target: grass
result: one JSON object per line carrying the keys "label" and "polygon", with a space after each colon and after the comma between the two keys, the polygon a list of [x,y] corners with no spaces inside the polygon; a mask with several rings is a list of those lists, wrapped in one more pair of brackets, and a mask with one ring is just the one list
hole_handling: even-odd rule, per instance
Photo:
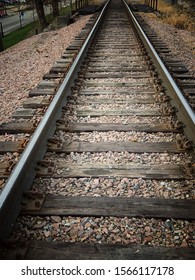
{"label": "grass", "polygon": [[[36,22],[31,23],[20,28],[4,36],[2,40],[3,42],[3,44],[4,50],[18,43],[23,40],[28,38],[36,34],[37,31],[35,30],[40,30],[39,22],[38,21],[34,21]],[[60,11],[60,15],[63,15],[70,11],[70,7],[65,7]],[[48,15],[46,17],[47,20],[49,24],[50,23],[52,22],[53,18],[51,14]]]}
{"label": "grass", "polygon": [[160,19],[161,17],[162,21],[172,25],[180,29],[185,29],[191,31],[195,31],[195,22],[192,14],[191,14],[186,10],[185,10],[179,6],[174,5],[174,6],[169,4],[162,0],[160,1],[158,1],[158,10],[160,14]]}
{"label": "grass", "polygon": [[[167,23],[179,29],[182,29],[190,31],[195,31],[195,23],[194,16],[192,10],[193,9],[187,9],[182,7],[178,5],[174,5],[170,4],[164,0],[158,0],[158,2],[157,13],[152,13],[148,14],[148,16],[156,19],[165,23]],[[130,2],[134,2],[138,4],[144,4],[146,0],[129,0]],[[148,4],[150,1],[148,0]]]}
{"label": "grass", "polygon": [[35,31],[37,24],[38,23],[34,22],[12,32],[8,34],[3,37],[3,41],[4,49],[6,49],[12,46],[25,39],[29,37],[29,33],[32,32],[33,29],[35,35]]}
{"label": "grass", "polygon": [[[195,31],[195,22],[193,16],[184,10],[181,9],[176,6],[171,5],[167,3],[163,0],[159,0],[158,3],[158,15],[157,19],[172,25],[180,29],[184,29],[192,31]],[[38,21],[36,21],[6,35],[3,39],[4,50],[31,36],[36,34],[36,29],[39,30],[39,25]],[[104,2],[101,0],[91,0],[89,4],[98,4]],[[62,8],[64,9],[60,11],[60,15],[64,14],[68,12],[69,8]],[[52,22],[52,15],[48,15],[47,18],[48,22]],[[144,3],[144,0],[141,0],[136,2]],[[156,17],[155,13],[152,15]]]}

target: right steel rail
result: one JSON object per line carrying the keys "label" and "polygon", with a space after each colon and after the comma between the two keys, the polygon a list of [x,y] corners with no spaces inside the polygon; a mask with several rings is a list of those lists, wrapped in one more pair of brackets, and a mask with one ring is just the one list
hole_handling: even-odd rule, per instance
{"label": "right steel rail", "polygon": [[175,82],[164,64],[156,51],[150,42],[140,25],[136,19],[133,13],[129,7],[125,0],[123,0],[124,3],[133,23],[136,30],[139,35],[153,62],[165,85],[165,87],[168,91],[167,94],[171,94],[171,96],[174,100],[174,105],[176,105],[178,111],[177,112],[178,117],[181,118],[185,125],[184,129],[188,137],[194,144],[195,146],[195,115],[193,111],[184,97],[181,91]]}

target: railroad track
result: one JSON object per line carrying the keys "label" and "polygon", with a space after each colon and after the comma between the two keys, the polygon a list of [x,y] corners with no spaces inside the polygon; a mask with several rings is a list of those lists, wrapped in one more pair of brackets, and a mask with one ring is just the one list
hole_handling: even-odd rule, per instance
{"label": "railroad track", "polygon": [[[105,5],[98,17],[94,16],[80,35],[54,66],[37,89],[30,92],[31,99],[24,106],[23,110],[16,113],[17,123],[4,124],[0,129],[5,132],[33,133],[29,142],[25,139],[4,144],[1,153],[10,152],[14,158],[19,158],[17,165],[13,159],[9,165],[1,163],[1,180],[5,180],[0,199],[1,259],[195,259],[194,242],[195,205],[194,174],[194,112],[151,46],[142,30],[133,23],[132,14],[127,5],[122,2],[113,0]],[[143,43],[138,35],[142,36]]]}

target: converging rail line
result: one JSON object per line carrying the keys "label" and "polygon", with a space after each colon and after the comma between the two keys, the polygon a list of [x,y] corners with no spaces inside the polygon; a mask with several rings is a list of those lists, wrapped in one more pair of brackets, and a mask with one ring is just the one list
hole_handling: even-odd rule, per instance
{"label": "converging rail line", "polygon": [[[180,70],[176,70],[176,64],[171,64],[171,56],[166,56],[166,62],[161,59],[166,48],[161,46],[160,53],[153,46],[138,22],[140,16],[135,16],[125,1],[112,0],[105,3],[101,11],[94,15],[80,34],[45,76],[41,84],[29,93],[29,98],[22,109],[17,110],[14,116],[15,122],[0,125],[0,131],[18,135],[14,141],[0,143],[0,154],[12,153],[12,161],[0,163],[0,178],[4,183],[0,197],[0,221],[1,259],[195,259],[195,204],[194,173],[195,169],[194,156],[195,117],[193,109],[193,101],[181,91],[177,81],[187,79],[187,74],[179,63]],[[25,133],[30,133],[30,140],[22,137]],[[172,67],[173,71],[163,64],[169,63]]]}

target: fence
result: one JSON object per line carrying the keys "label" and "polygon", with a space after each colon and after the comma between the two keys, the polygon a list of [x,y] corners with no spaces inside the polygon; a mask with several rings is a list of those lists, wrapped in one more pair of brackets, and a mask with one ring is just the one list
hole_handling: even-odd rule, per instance
{"label": "fence", "polygon": [[0,52],[4,50],[3,40],[2,39],[4,35],[3,32],[3,27],[1,21],[0,24]]}
{"label": "fence", "polygon": [[149,6],[155,10],[159,9],[158,8],[158,0],[145,0],[145,4]]}

